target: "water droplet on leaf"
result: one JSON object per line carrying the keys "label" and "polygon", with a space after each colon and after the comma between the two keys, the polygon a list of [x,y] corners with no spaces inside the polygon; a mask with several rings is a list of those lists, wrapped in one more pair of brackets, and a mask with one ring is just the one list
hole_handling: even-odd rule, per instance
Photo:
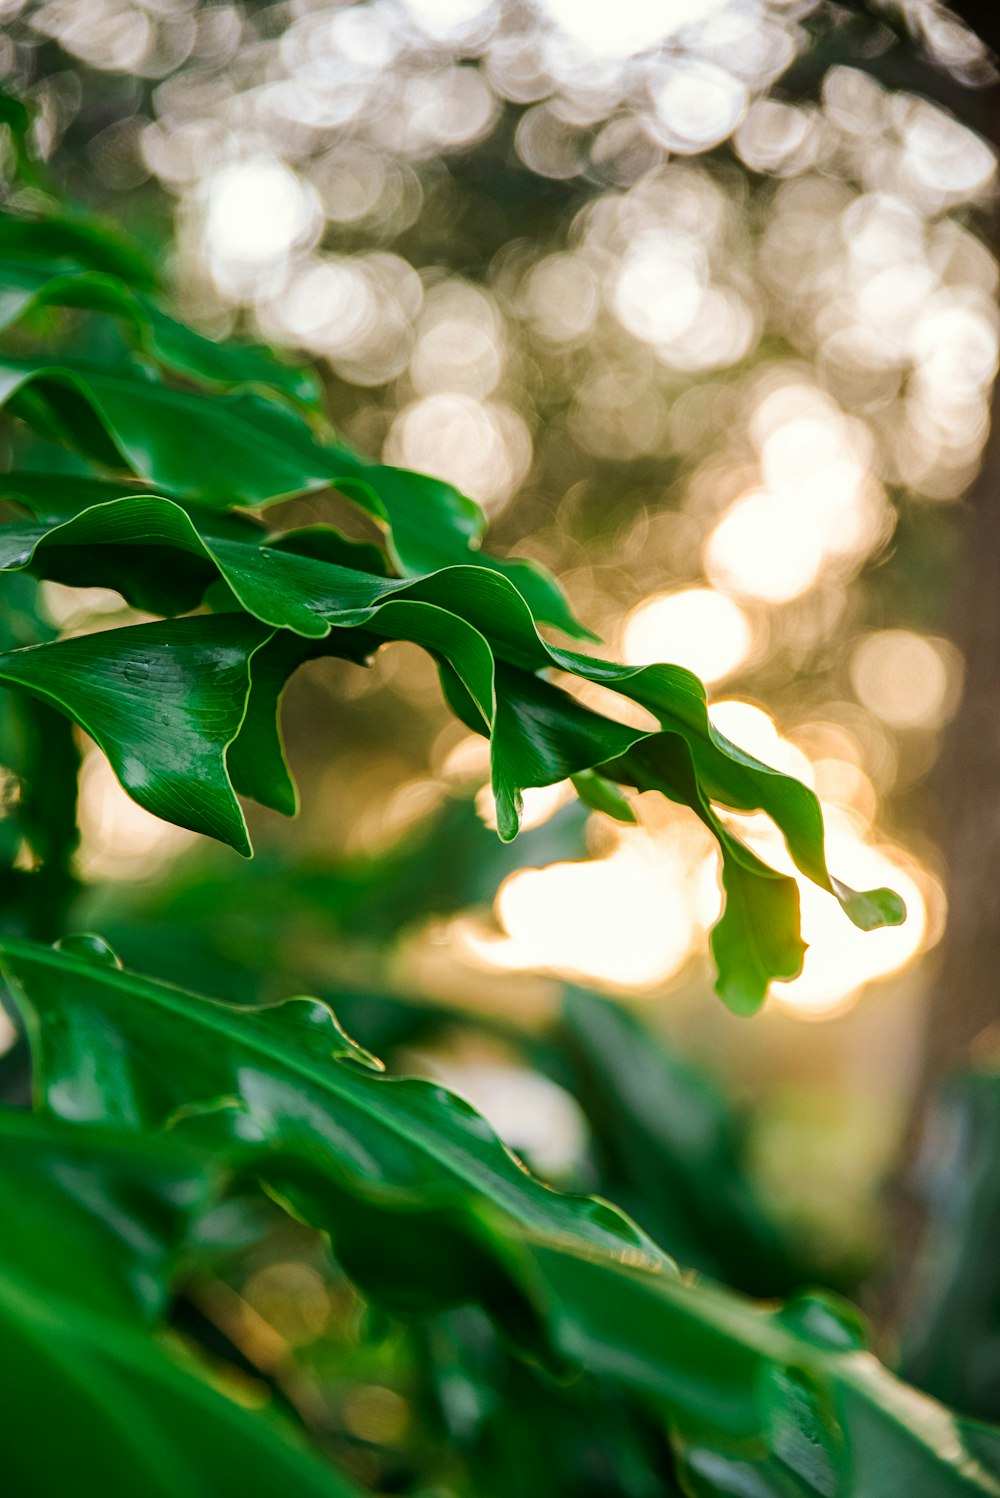
{"label": "water droplet on leaf", "polygon": [[120,970],[123,966],[122,961],[110,945],[101,937],[93,933],[78,933],[68,935],[58,940],[54,945],[57,950],[82,959],[96,966],[106,967]]}
{"label": "water droplet on leaf", "polygon": [[778,1318],[786,1328],[818,1347],[845,1352],[864,1350],[867,1345],[867,1335],[864,1321],[859,1312],[852,1306],[833,1295],[817,1292],[798,1295],[786,1304],[778,1314]]}

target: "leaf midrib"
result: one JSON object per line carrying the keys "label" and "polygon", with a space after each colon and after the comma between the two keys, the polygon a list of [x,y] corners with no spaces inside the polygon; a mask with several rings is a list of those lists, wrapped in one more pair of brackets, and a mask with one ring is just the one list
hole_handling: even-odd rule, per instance
{"label": "leaf midrib", "polygon": [[[345,1087],[341,1059],[331,1045],[332,1072],[326,1073],[279,1038],[268,1045],[248,1027],[241,1026],[238,1016],[280,1011],[282,1004],[235,1012],[220,1001],[191,993],[169,984],[153,984],[132,974],[109,970],[100,977],[118,992],[136,992],[145,1000],[233,1040],[246,1051],[272,1061],[276,1058],[292,1073],[307,1078],[322,1091],[330,1092],[341,1102],[374,1121],[407,1144],[419,1143],[425,1153],[445,1166],[461,1183],[478,1191],[525,1229],[543,1232],[551,1242],[583,1243],[611,1255],[610,1246],[564,1228],[523,1217],[507,1203],[514,1183],[496,1172],[504,1191],[504,1200],[498,1201],[475,1173],[463,1167],[467,1158],[435,1139],[414,1115],[396,1121],[391,1110],[381,1111],[362,1087]],[[481,1141],[488,1148],[496,1148],[517,1175],[518,1184],[530,1183],[532,1190],[548,1193],[557,1200],[574,1201],[531,1174],[497,1134],[491,1132],[490,1139]],[[56,961],[34,951],[25,952],[14,940],[0,943],[0,951],[22,952],[28,961],[53,970],[69,971],[94,980],[94,969],[84,962],[60,956]],[[624,1214],[617,1213],[623,1226],[632,1227],[636,1237],[622,1240],[622,1246],[648,1253],[652,1267],[662,1268],[669,1261]],[[404,1083],[412,1087],[419,1079],[370,1076],[364,1079],[376,1087]],[[580,1197],[580,1201],[601,1201],[597,1198]],[[371,1191],[374,1183],[363,1183]],[[428,1089],[438,1085],[428,1081]]]}

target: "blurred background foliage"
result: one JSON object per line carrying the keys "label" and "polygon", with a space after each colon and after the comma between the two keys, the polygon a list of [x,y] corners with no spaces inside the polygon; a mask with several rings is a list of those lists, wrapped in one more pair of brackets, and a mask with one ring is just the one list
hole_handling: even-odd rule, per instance
{"label": "blurred background foliage", "polygon": [[[589,814],[561,788],[528,793],[527,831],[509,848],[492,836],[485,746],[447,718],[428,659],[402,645],[364,673],[342,661],[317,661],[289,690],[286,736],[308,813],[292,825],[253,807],[254,864],[151,818],[123,796],[100,754],[40,708],[5,701],[0,734],[4,925],[48,937],[68,922],[104,931],[129,964],[246,1003],[306,990],[332,998],[348,1028],[396,1067],[433,1073],[467,1095],[546,1178],[617,1199],[684,1263],[757,1295],[820,1280],[861,1297],[895,1353],[892,1222],[909,1222],[889,1191],[916,1097],[993,1016],[1000,769],[995,604],[1000,522],[982,496],[998,463],[987,449],[998,342],[994,148],[1000,118],[989,35],[933,0],[865,7],[817,0],[317,0],[233,4],[180,0],[0,0],[0,80],[37,107],[36,145],[63,184],[152,248],[182,314],[210,333],[261,336],[317,361],[336,423],[363,450],[451,479],[488,509],[493,544],[544,560],[616,658],[688,665],[708,682],[713,719],[735,742],[813,785],[825,804],[837,871],[854,884],[891,883],[908,901],[907,925],[862,936],[822,894],[802,887],[806,966],[751,1025],[712,1000],[706,935],[719,910],[715,851],[693,815],[641,801],[634,830]],[[541,1430],[567,1493],[668,1493],[657,1435],[631,1410],[515,1368],[489,1325],[465,1312],[418,1330],[375,1322],[307,1233],[285,1225],[178,1308],[187,1332],[241,1362],[247,1400],[279,1399],[385,1492],[526,1492],[515,1452]],[[975,1261],[995,1212],[992,1051],[980,1044],[980,1074],[954,1089],[925,1152],[924,1175],[945,1210],[920,1281],[939,1309],[909,1340],[913,1374],[963,1407],[1000,1417],[999,1292],[953,1304],[952,1260]],[[1,628],[12,644],[127,620],[118,594],[43,584],[41,618],[18,578],[6,578]],[[42,756],[80,765],[78,843],[72,800],[21,797],[22,776]],[[330,518],[362,536],[361,523],[328,495],[283,506],[281,525]],[[10,1028],[0,1078],[9,1097],[24,1091],[23,1048]],[[766,818],[745,833],[785,868]],[[985,1315],[972,1371],[961,1334]],[[982,722],[969,726],[967,673]]]}

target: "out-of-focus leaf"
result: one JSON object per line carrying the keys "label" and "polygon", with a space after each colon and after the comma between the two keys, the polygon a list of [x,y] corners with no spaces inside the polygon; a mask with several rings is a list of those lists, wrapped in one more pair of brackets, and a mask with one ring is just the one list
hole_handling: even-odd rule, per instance
{"label": "out-of-focus leaf", "polygon": [[598,811],[622,823],[634,825],[638,820],[627,797],[618,786],[595,770],[585,768],[571,777],[574,788],[582,801],[593,810]]}
{"label": "out-of-focus leaf", "polygon": [[751,1295],[786,1295],[799,1283],[788,1244],[763,1207],[743,1162],[739,1126],[734,1112],[707,1076],[670,1051],[654,1032],[621,1005],[581,990],[568,990],[563,1004],[562,1025],[578,1096],[587,1115],[600,1158],[602,1189],[622,1206],[680,1262]]}
{"label": "out-of-focus leaf", "polygon": [[57,306],[109,314],[121,318],[136,347],[168,371],[194,381],[224,388],[255,387],[278,392],[310,408],[321,409],[322,393],[316,372],[286,364],[265,346],[212,341],[167,315],[147,296],[134,290],[121,278],[104,271],[6,258],[0,260],[0,332],[42,306]]}
{"label": "out-of-focus leaf", "polygon": [[[172,1352],[156,1333],[187,1233],[218,1191],[220,1170],[178,1143],[7,1112],[0,1114],[0,1196],[4,1225],[0,1254],[0,1399],[3,1409],[4,1479],[11,1492],[29,1498],[61,1492],[98,1493],[107,1498],[269,1498],[282,1491],[322,1498],[349,1498],[356,1488],[311,1457],[266,1416],[250,1414],[212,1387],[190,1361]],[[50,1439],[38,1439],[42,1419],[53,1431]]]}
{"label": "out-of-focus leaf", "polygon": [[27,109],[22,100],[4,90],[0,90],[0,125],[6,125],[10,130],[17,141],[23,140],[27,133],[30,123],[30,117]]}
{"label": "out-of-focus leaf", "polygon": [[155,271],[143,251],[131,240],[106,221],[100,221],[71,209],[64,209],[34,218],[0,212],[0,252],[4,257],[35,262],[68,262],[82,268],[120,278],[131,288],[150,292],[156,285]]}
{"label": "out-of-focus leaf", "polygon": [[915,1179],[926,1210],[926,1227],[904,1320],[902,1367],[907,1378],[957,1408],[980,1418],[1000,1421],[1000,1261],[996,1252],[1000,1234],[1000,1075],[993,1061],[950,1078],[931,1108]]}
{"label": "out-of-focus leaf", "polygon": [[470,1498],[551,1498],[555,1472],[560,1492],[577,1498],[680,1498],[681,1490],[673,1478],[674,1462],[662,1428],[633,1401],[611,1387],[586,1378],[557,1382],[543,1371],[514,1358],[481,1313],[465,1308],[435,1318],[420,1338],[427,1354],[422,1379],[428,1390],[426,1422],[439,1426],[448,1451],[460,1457],[468,1478],[461,1491]]}
{"label": "out-of-focus leaf", "polygon": [[[0,475],[0,498],[22,504],[32,511],[37,519],[49,525],[59,524],[74,515],[91,507],[120,499],[127,485],[120,479],[108,479],[90,473],[14,470]],[[135,480],[135,493],[142,493],[142,481]]]}
{"label": "out-of-focus leaf", "polygon": [[67,952],[6,940],[2,964],[16,1000],[30,1021],[40,1095],[57,1114],[144,1131],[166,1125],[209,1135],[216,1150],[231,1151],[310,1222],[329,1230],[344,1267],[368,1290],[402,1310],[476,1300],[516,1339],[541,1337],[570,1363],[638,1395],[657,1411],[685,1452],[704,1447],[727,1463],[726,1479],[702,1491],[731,1494],[734,1464],[783,1477],[762,1491],[779,1498],[796,1491],[811,1498],[998,1498],[998,1433],[959,1421],[936,1402],[900,1384],[866,1352],[858,1313],[832,1296],[807,1296],[776,1310],[683,1278],[635,1226],[605,1203],[551,1192],[519,1167],[472,1108],[433,1084],[379,1077],[322,1006],[300,1000],[268,1011],[240,1012]]}
{"label": "out-of-focus leaf", "polygon": [[[471,798],[448,798],[395,842],[375,854],[295,858],[272,848],[237,866],[219,850],[201,848],[151,882],[87,886],[74,909],[74,924],[105,931],[132,966],[185,986],[202,985],[236,1002],[273,1000],[298,985],[332,998],[353,1032],[378,1051],[404,1042],[426,1028],[425,1006],[386,995],[384,961],[391,958],[396,942],[429,918],[449,916],[468,907],[489,904],[502,880],[519,868],[583,857],[585,850],[585,816],[578,802],[565,805],[551,820],[508,845],[486,835]],[[356,943],[379,955],[384,965],[371,970],[367,989],[344,995],[337,960]],[[451,1009],[436,1014],[436,1026],[455,1013]]]}
{"label": "out-of-focus leaf", "polygon": [[[5,771],[0,822],[0,921],[9,932],[52,940],[63,932],[68,903],[77,889],[71,865],[79,837],[76,820],[77,776],[80,758],[70,722],[46,704],[21,693],[5,692],[0,719],[0,763]],[[40,612],[38,596],[29,579],[6,573],[0,580],[0,649],[17,648],[52,638],[53,628]]]}
{"label": "out-of-focus leaf", "polygon": [[48,180],[44,168],[35,158],[29,146],[30,114],[22,100],[0,88],[0,126],[5,126],[9,132],[12,149],[14,175],[27,186],[44,191],[48,189]]}

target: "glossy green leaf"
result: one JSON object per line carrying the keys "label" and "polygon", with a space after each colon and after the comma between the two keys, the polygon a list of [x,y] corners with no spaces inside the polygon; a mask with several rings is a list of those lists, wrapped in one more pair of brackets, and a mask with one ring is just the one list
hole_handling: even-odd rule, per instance
{"label": "glossy green leaf", "polygon": [[[295,999],[271,1008],[252,1010],[226,1005],[73,955],[23,942],[2,943],[3,967],[32,1035],[36,1076],[47,1106],[64,1117],[150,1130],[195,1114],[184,1127],[208,1134],[223,1147],[251,1146],[263,1179],[331,1233],[340,1256],[361,1281],[404,1310],[479,1298],[510,1315],[512,1335],[532,1336],[532,1309],[508,1271],[506,1237],[531,1234],[552,1242],[572,1241],[611,1258],[642,1261],[673,1274],[672,1264],[634,1225],[605,1202],[557,1194],[527,1174],[470,1106],[432,1082],[385,1077],[339,1028],[329,1008],[315,1000]],[[507,1224],[498,1238],[493,1219]]]}
{"label": "glossy green leaf", "polygon": [[1000,1491],[1000,1438],[994,1429],[959,1420],[944,1407],[897,1380],[864,1349],[855,1313],[834,1297],[819,1294],[796,1299],[780,1310],[752,1304],[715,1288],[621,1266],[611,1273],[604,1264],[546,1246],[535,1249],[532,1257],[549,1295],[550,1329],[561,1351],[593,1374],[624,1385],[649,1400],[671,1422],[682,1452],[699,1476],[693,1492],[704,1498],[906,1498],[996,1498]]}
{"label": "glossy green leaf", "polygon": [[321,656],[337,656],[360,665],[370,664],[372,656],[382,641],[362,630],[344,630],[325,640],[309,640],[284,630],[276,633],[254,654],[244,716],[237,735],[226,751],[225,764],[233,790],[288,817],[297,815],[299,808],[298,790],[285,754],[280,728],[281,701],[289,679],[302,663]]}
{"label": "glossy green leaf", "polygon": [[93,738],[108,758],[123,788],[145,809],[166,820],[224,841],[249,856],[251,849],[245,822],[226,768],[226,752],[238,734],[246,712],[252,658],[273,632],[245,614],[224,616],[129,627],[0,654],[0,681],[27,691],[65,712]]}
{"label": "glossy green leaf", "polygon": [[[134,604],[170,613],[196,606],[214,575],[222,579],[237,604],[265,624],[329,643],[327,651],[359,660],[370,647],[369,637],[410,640],[429,650],[442,665],[444,688],[454,709],[473,729],[489,736],[499,835],[507,840],[518,832],[522,789],[585,774],[619,818],[631,815],[613,781],[660,793],[692,808],[720,843],[726,904],[711,937],[720,993],[734,1010],[748,1015],[761,1006],[771,980],[795,978],[802,961],[798,892],[794,881],[771,870],[746,848],[716,811],[715,802],[744,812],[763,810],[777,823],[800,870],[838,898],[852,920],[865,927],[902,919],[902,903],[885,889],[858,894],[830,877],[824,857],[822,816],[816,796],[798,782],[759,763],[720,735],[709,719],[703,687],[690,673],[671,666],[629,668],[561,649],[542,640],[526,601],[507,578],[486,569],[457,565],[418,579],[391,578],[328,560],[331,544],[316,527],[305,544],[296,533],[265,545],[253,526],[213,535],[211,521],[157,496],[136,496],[90,507],[57,526],[9,526],[0,531],[0,567],[25,568],[64,583],[115,586]],[[275,644],[253,696],[252,731],[243,742],[236,788],[285,813],[296,809],[296,794],[275,726],[280,696],[290,671],[316,651]],[[594,712],[537,673],[555,668],[623,693],[658,718],[663,731],[630,728]],[[349,634],[360,628],[368,632],[353,646]]]}
{"label": "glossy green leaf", "polygon": [[486,520],[481,509],[448,483],[425,475],[365,461],[344,447],[337,449],[338,474],[334,485],[360,502],[387,530],[392,557],[402,575],[419,576],[463,564],[477,563],[511,582],[536,618],[580,639],[598,638],[576,619],[553,576],[540,564],[526,559],[501,560],[478,553],[486,532]]}
{"label": "glossy green leaf", "polygon": [[478,506],[444,482],[364,460],[345,447],[322,444],[302,417],[285,406],[249,392],[214,396],[172,388],[152,378],[140,366],[108,368],[64,360],[58,362],[0,358],[0,401],[40,431],[64,441],[105,467],[129,469],[173,495],[216,508],[258,508],[278,500],[333,487],[350,494],[385,531],[393,560],[402,574],[412,576],[463,562],[510,577],[540,619],[584,639],[591,634],[576,622],[555,580],[538,564],[522,559],[498,560],[479,552],[486,520]]}
{"label": "glossy green leaf", "polygon": [[58,524],[88,508],[121,498],[125,491],[136,494],[144,492],[144,482],[140,480],[109,479],[92,474],[72,471],[52,472],[19,469],[0,474],[0,498],[19,504],[30,510],[36,519],[50,525]]}
{"label": "glossy green leaf", "polygon": [[958,1421],[943,1408],[896,1381],[866,1350],[858,1313],[832,1296],[810,1296],[776,1310],[682,1277],[634,1226],[603,1203],[549,1191],[515,1163],[472,1109],[434,1084],[381,1077],[337,1028],[325,1007],[300,999],[272,1009],[242,1012],[77,956],[21,942],[2,943],[3,967],[32,1034],[39,1090],[48,1108],[65,1117],[144,1131],[171,1124],[236,1155],[312,1223],[329,1230],[342,1263],[370,1292],[405,1310],[478,1299],[516,1339],[536,1328],[567,1361],[640,1396],[659,1412],[690,1463],[706,1448],[721,1469],[718,1483],[702,1462],[703,1493],[733,1493],[733,1471],[760,1476],[764,1493],[822,1498],[998,1498],[997,1433]]}
{"label": "glossy green leaf", "polygon": [[[170,1349],[156,1332],[192,1226],[219,1192],[221,1169],[169,1139],[147,1138],[8,1112],[0,1113],[0,1202],[5,1227],[0,1245],[0,1400],[3,1410],[5,1484],[19,1496],[98,1492],[108,1498],[271,1498],[280,1491],[320,1498],[350,1498],[354,1485],[308,1455],[265,1416],[251,1414],[213,1388],[191,1360]],[[52,1437],[39,1439],[41,1414]]]}

